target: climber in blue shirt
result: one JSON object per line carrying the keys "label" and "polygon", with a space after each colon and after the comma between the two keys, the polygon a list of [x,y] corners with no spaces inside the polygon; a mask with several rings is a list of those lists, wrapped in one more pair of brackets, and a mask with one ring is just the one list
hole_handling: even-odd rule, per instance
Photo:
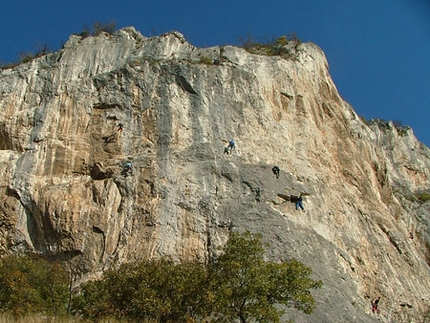
{"label": "climber in blue shirt", "polygon": [[235,143],[232,139],[231,141],[230,139],[229,144],[227,148],[229,149],[230,153],[230,155],[232,151],[235,150]]}
{"label": "climber in blue shirt", "polygon": [[302,210],[303,211],[305,211],[303,204],[303,200],[301,195],[297,198],[296,203],[296,209],[297,211],[300,207]]}

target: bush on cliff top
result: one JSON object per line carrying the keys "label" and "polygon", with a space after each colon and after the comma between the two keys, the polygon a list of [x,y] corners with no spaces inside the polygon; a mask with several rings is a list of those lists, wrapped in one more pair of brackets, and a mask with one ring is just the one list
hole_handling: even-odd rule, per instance
{"label": "bush on cliff top", "polygon": [[290,59],[295,59],[299,56],[301,40],[293,33],[292,34],[286,35],[266,41],[257,41],[248,35],[245,39],[240,39],[241,45],[244,49],[250,53],[254,54],[270,56],[279,56],[283,58]]}

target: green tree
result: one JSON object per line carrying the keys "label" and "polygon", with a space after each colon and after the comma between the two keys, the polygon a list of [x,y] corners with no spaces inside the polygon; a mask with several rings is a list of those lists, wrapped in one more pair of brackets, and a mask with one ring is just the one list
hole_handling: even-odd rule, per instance
{"label": "green tree", "polygon": [[316,303],[309,289],[322,287],[321,281],[316,281],[310,278],[311,270],[296,260],[280,263],[268,262],[264,260],[264,247],[260,236],[246,231],[245,233],[231,233],[222,255],[209,265],[210,293],[213,307],[218,313],[218,322],[231,322],[238,318],[241,323],[246,323],[254,320],[258,322],[278,322],[285,311],[277,305],[284,305],[290,307],[294,307],[307,313],[311,313]]}
{"label": "green tree", "polygon": [[64,269],[57,263],[50,262],[40,256],[32,255],[24,256],[10,256],[3,258],[0,264],[0,307],[3,312],[9,312],[16,316],[20,316],[32,313],[43,313],[49,315],[56,315],[65,314],[68,297],[68,276]]}
{"label": "green tree", "polygon": [[232,322],[239,319],[242,323],[253,322],[278,322],[284,312],[280,306],[294,307],[306,313],[312,313],[315,303],[310,290],[321,286],[321,282],[310,278],[311,270],[296,260],[279,263],[264,261],[264,250],[260,235],[246,232],[242,234],[232,233],[221,255],[206,267],[197,263],[185,263],[177,264],[168,259],[163,259],[126,264],[106,272],[99,281],[93,281],[83,285],[80,295],[74,298],[73,305],[75,311],[92,320],[105,319],[111,317],[132,322],[155,321],[162,323],[171,322],[180,323],[193,322],[209,315],[217,322]]}
{"label": "green tree", "polygon": [[87,319],[90,319],[96,321],[106,317],[114,316],[112,310],[108,305],[107,297],[108,295],[104,288],[104,284],[103,280],[96,280],[92,281],[89,281],[81,285],[80,293],[72,296],[71,310],[72,314],[82,316]]}

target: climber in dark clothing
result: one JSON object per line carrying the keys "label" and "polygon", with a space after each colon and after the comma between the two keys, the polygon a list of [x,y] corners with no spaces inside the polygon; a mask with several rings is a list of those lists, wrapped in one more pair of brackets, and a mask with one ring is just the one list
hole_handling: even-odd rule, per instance
{"label": "climber in dark clothing", "polygon": [[372,312],[375,313],[379,314],[380,312],[378,305],[379,305],[380,297],[380,296],[376,297],[372,302]]}
{"label": "climber in dark clothing", "polygon": [[272,171],[275,175],[278,180],[280,174],[280,170],[278,166],[274,166],[272,169]]}
{"label": "climber in dark clothing", "polygon": [[121,133],[123,130],[123,125],[124,124],[120,123],[119,122],[117,132]]}
{"label": "climber in dark clothing", "polygon": [[297,198],[296,203],[296,209],[297,211],[300,207],[302,210],[303,211],[305,211],[303,204],[303,200],[301,195]]}

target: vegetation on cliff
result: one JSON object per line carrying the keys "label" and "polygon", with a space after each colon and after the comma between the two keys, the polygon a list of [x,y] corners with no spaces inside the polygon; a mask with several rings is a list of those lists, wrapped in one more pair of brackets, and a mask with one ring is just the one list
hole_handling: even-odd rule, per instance
{"label": "vegetation on cliff", "polygon": [[[24,52],[19,54],[19,58],[14,62],[6,63],[6,64],[0,61],[0,69],[9,69],[21,64],[26,63],[40,57],[52,52],[46,44],[39,44],[36,49],[29,51]],[[105,22],[95,21],[91,27],[85,26],[81,32],[76,34],[84,38],[92,36],[97,36],[104,32],[109,34],[113,34],[117,30],[115,21]]]}
{"label": "vegetation on cliff", "polygon": [[272,39],[268,41],[257,41],[248,35],[245,39],[240,40],[241,46],[247,51],[252,54],[264,55],[269,56],[279,56],[286,59],[297,59],[300,52],[300,46],[302,42],[294,32],[292,34],[280,36],[280,37]]}

